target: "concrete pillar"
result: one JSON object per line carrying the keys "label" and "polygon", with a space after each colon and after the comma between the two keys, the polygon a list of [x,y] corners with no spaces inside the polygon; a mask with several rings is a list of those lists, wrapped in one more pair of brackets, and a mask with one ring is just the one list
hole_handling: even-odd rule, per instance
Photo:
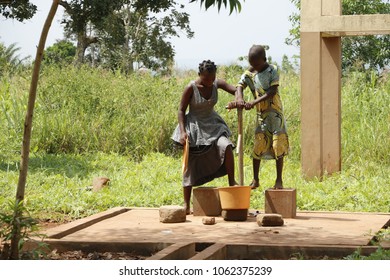
{"label": "concrete pillar", "polygon": [[[341,15],[341,5],[340,0],[302,0],[301,21],[303,33],[301,31],[301,149],[301,162],[303,174],[307,177],[321,177],[326,173],[330,174],[341,170],[341,73],[341,41],[340,37],[333,37],[323,38],[320,30],[316,30],[318,20],[321,16],[332,15]],[[309,32],[305,30],[314,30]]]}

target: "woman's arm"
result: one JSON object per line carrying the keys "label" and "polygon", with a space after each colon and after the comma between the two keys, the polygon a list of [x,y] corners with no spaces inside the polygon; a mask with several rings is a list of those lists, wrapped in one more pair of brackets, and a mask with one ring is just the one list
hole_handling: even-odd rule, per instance
{"label": "woman's arm", "polygon": [[222,89],[227,92],[233,95],[235,95],[236,89],[236,87],[232,85],[227,83],[226,81],[221,79],[217,79],[217,87]]}
{"label": "woman's arm", "polygon": [[184,145],[187,137],[188,137],[185,127],[185,114],[193,94],[193,90],[191,85],[187,85],[189,86],[186,86],[182,94],[182,97],[179,105],[178,114],[178,122],[181,136],[180,137],[180,142],[183,146]]}

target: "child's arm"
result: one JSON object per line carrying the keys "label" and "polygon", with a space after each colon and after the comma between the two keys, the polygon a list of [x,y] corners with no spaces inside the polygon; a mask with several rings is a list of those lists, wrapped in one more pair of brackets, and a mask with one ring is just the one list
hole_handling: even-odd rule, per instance
{"label": "child's arm", "polygon": [[257,104],[261,102],[274,97],[274,96],[278,91],[278,85],[273,85],[267,90],[265,94],[252,101],[245,103],[245,109],[249,110],[250,109],[251,109]]}

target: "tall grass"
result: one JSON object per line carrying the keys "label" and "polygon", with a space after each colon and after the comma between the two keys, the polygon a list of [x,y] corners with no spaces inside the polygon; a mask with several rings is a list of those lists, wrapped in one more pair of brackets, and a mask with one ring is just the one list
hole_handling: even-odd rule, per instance
{"label": "tall grass", "polygon": [[[173,149],[170,137],[177,123],[177,110],[183,88],[197,75],[193,72],[185,76],[157,77],[136,74],[128,76],[102,70],[69,67],[65,68],[44,68],[41,74],[33,126],[32,149],[26,193],[26,202],[29,210],[42,218],[60,219],[81,217],[116,206],[144,206],[155,207],[165,204],[180,204],[182,199],[180,164],[181,152]],[[342,172],[320,179],[304,180],[301,175],[300,164],[300,85],[298,75],[282,73],[280,90],[288,127],[291,151],[285,162],[284,179],[285,186],[298,189],[297,205],[300,210],[324,210],[390,212],[390,164],[389,160],[390,112],[390,78],[377,79],[376,75],[353,73],[343,80],[342,103]],[[28,72],[0,80],[0,208],[14,196],[18,174],[20,151],[29,84]],[[252,192],[251,207],[261,209],[264,205],[264,189],[271,187],[275,179],[275,161],[263,161],[261,169],[261,188]],[[255,111],[244,111],[244,118],[245,182],[250,183],[252,172],[250,155],[255,118]],[[227,111],[224,107],[234,97],[220,90],[216,109],[231,127],[234,142],[237,136],[237,116],[235,111]],[[111,180],[111,186],[98,193],[87,192],[86,188],[95,176],[108,176]],[[222,67],[218,74],[234,85],[242,71],[239,67]],[[222,186],[227,184],[227,178],[219,178],[206,185]],[[250,93],[246,91],[246,97],[250,99]]]}

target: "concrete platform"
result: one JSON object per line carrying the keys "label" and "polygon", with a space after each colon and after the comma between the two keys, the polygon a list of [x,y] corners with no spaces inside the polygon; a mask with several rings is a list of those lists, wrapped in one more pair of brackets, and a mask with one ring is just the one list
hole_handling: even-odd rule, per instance
{"label": "concrete platform", "polygon": [[[67,249],[84,248],[90,250],[102,249],[107,250],[111,245],[113,251],[127,248],[126,250],[142,251],[152,259],[168,257],[166,252],[161,257],[161,252],[167,251],[176,251],[180,248],[184,248],[187,253],[182,256],[172,254],[169,259],[188,259],[201,256],[200,251],[210,251],[203,259],[217,258],[222,259],[234,257],[243,259],[254,258],[253,253],[263,247],[263,254],[278,248],[285,252],[287,248],[304,250],[322,250],[333,252],[340,251],[341,248],[348,248],[348,252],[361,248],[366,247],[370,250],[374,250],[371,245],[371,240],[380,229],[388,226],[390,222],[390,214],[384,213],[303,212],[298,212],[295,218],[285,218],[283,227],[259,227],[256,222],[256,218],[249,216],[247,220],[242,222],[224,221],[222,217],[216,217],[216,225],[203,225],[201,216],[187,215],[187,222],[168,224],[159,222],[159,210],[152,208],[115,208],[98,214],[50,229],[45,233],[47,237],[46,242],[57,248]],[[277,255],[273,258],[285,258]],[[249,253],[248,248],[254,249]]]}

